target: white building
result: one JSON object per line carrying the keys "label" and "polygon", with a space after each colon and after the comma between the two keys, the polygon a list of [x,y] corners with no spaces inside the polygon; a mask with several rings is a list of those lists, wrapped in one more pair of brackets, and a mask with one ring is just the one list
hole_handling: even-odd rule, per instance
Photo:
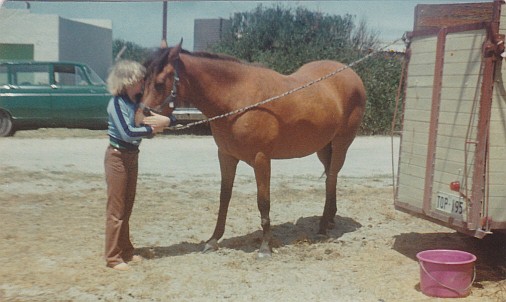
{"label": "white building", "polygon": [[112,63],[112,20],[99,19],[66,19],[56,15],[31,14],[29,10],[19,9],[8,9],[0,8],[0,59],[21,59],[43,61],[75,61],[85,63],[97,72],[102,78],[106,78],[108,70]]}

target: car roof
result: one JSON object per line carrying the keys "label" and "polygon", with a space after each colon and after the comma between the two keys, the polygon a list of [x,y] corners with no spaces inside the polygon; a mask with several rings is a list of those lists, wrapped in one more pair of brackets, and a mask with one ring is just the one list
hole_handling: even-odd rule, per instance
{"label": "car roof", "polygon": [[14,65],[23,64],[38,65],[59,64],[67,64],[83,66],[87,64],[78,62],[68,61],[44,61],[24,60],[0,60],[0,65]]}

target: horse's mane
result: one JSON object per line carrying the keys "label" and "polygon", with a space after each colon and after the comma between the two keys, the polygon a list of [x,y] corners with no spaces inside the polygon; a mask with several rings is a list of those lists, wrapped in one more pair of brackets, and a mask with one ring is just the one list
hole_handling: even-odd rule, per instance
{"label": "horse's mane", "polygon": [[[172,46],[168,48],[159,48],[154,51],[151,55],[144,63],[148,74],[159,74],[168,63],[168,55],[173,48]],[[196,52],[191,52],[182,48],[180,53],[196,57],[205,58],[213,60],[219,60],[245,64],[244,62],[234,57],[228,55],[222,54],[218,54],[200,51]]]}
{"label": "horse's mane", "polygon": [[206,52],[192,52],[194,53],[187,52],[187,53],[196,57],[200,57],[205,58],[217,60],[230,61],[238,63],[244,63],[244,62],[234,57],[228,55],[222,54],[218,54]]}

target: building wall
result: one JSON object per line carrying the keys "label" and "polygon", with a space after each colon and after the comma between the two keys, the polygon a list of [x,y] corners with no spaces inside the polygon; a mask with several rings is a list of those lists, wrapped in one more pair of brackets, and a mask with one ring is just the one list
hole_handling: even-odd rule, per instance
{"label": "building wall", "polygon": [[[46,15],[32,14],[28,10],[0,9],[0,27],[3,31],[0,35],[0,45],[33,45],[33,59],[39,61],[75,61],[88,64],[100,76],[105,79],[109,68],[112,64],[112,22],[108,20],[70,20],[54,15]],[[3,47],[7,50],[11,47]]]}
{"label": "building wall", "polygon": [[61,19],[59,26],[60,35],[59,52],[60,53],[59,60],[64,61],[77,61],[86,63],[104,79],[107,77],[108,70],[112,63],[112,30],[90,24],[83,23],[73,20]]}
{"label": "building wall", "polygon": [[34,49],[34,60],[58,60],[59,56],[58,41],[58,29],[59,17],[56,15],[42,15],[30,14],[28,10],[16,10],[0,9],[0,27],[2,30],[0,37],[0,44],[22,44],[33,45]]}
{"label": "building wall", "polygon": [[231,24],[230,20],[220,19],[195,19],[194,24],[194,51],[209,51],[213,44],[219,41],[225,32],[230,28]]}

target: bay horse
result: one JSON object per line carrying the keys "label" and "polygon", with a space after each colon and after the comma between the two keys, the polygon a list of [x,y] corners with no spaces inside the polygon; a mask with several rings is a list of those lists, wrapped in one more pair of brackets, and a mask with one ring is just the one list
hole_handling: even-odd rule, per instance
{"label": "bay horse", "polygon": [[264,236],[258,253],[259,258],[271,256],[270,241],[272,237],[270,222],[270,192],[271,160],[303,157],[315,153],[323,165],[326,176],[326,194],[324,210],[320,220],[318,234],[327,235],[327,229],[333,226],[336,212],[336,187],[338,174],[344,163],[347,151],[355,137],[365,111],[366,97],[364,86],[360,78],[354,71],[340,63],[332,61],[316,61],[305,64],[291,75],[283,75],[264,67],[242,62],[236,58],[215,54],[199,52],[192,53],[181,48],[182,40],[177,46],[158,50],[154,56],[146,62],[147,71],[142,105],[146,108],[168,116],[174,109],[166,104],[176,101],[190,102],[209,118],[222,115],[286,92],[339,69],[343,70],[322,81],[276,100],[238,113],[210,121],[211,132],[217,146],[221,175],[220,203],[216,226],[211,237],[206,243],[204,251],[218,249],[218,241],[224,234],[225,224],[238,162],[243,161],[253,168],[257,187],[257,202]]}

